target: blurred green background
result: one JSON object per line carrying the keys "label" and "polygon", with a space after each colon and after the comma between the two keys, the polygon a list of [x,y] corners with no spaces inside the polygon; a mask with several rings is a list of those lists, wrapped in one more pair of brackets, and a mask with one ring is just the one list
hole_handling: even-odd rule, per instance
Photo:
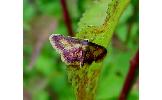
{"label": "blurred green background", "polygon": [[[48,39],[50,33],[55,33],[59,34],[68,35],[67,29],[63,17],[63,13],[61,5],[60,0],[24,0],[23,5],[23,29],[24,33],[23,42],[24,46],[23,47],[23,60],[24,58],[23,67],[23,82],[24,100],[76,100],[71,85],[68,81],[66,72],[66,68],[65,64],[61,60],[59,54],[53,49]],[[104,60],[104,65],[101,73],[99,82],[97,90],[97,95],[96,100],[116,100],[119,95],[125,80],[130,64],[130,60],[135,54],[138,48],[139,38],[139,21],[138,17],[139,15],[138,0],[132,0],[128,7],[126,9],[121,17],[111,42],[107,49],[108,51],[108,56]],[[74,32],[77,32],[78,23],[82,15],[85,11],[91,4],[95,0],[67,0],[67,5],[70,16],[72,21],[72,25]],[[138,77],[134,83],[130,93],[129,92],[128,100],[138,100]]]}

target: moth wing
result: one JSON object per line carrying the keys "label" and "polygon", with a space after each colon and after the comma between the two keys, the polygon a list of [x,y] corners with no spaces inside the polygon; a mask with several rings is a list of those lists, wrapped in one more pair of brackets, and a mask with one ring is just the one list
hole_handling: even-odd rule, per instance
{"label": "moth wing", "polygon": [[103,46],[98,45],[94,43],[90,43],[89,47],[89,51],[90,51],[91,58],[93,58],[93,60],[97,62],[103,60],[104,56],[105,57],[107,53],[106,47],[105,49]]}
{"label": "moth wing", "polygon": [[77,49],[74,51],[75,50],[69,51],[64,50],[61,56],[62,61],[66,63],[68,65],[72,65],[72,66],[76,65],[79,66],[80,64],[81,58],[82,60],[82,54],[79,58],[78,55],[80,54],[76,51],[79,49]]}
{"label": "moth wing", "polygon": [[80,53],[82,50],[83,49],[78,49],[83,46],[80,44],[80,40],[75,38],[69,37],[65,37],[61,35],[56,34],[52,34],[49,38],[50,41],[53,47],[54,48],[55,48],[58,53],[59,51],[59,53],[61,56],[61,60],[67,64],[68,65],[80,65],[80,60],[82,60],[82,56],[81,58],[82,55],[79,56],[81,57],[77,57]]}
{"label": "moth wing", "polygon": [[57,52],[62,53],[63,49],[65,49],[65,46],[67,48],[71,45],[69,43],[64,36],[57,34],[52,34],[49,38],[51,45],[52,43],[53,48],[55,48]]}
{"label": "moth wing", "polygon": [[75,60],[71,61],[68,60],[72,58],[71,57],[67,55],[65,57],[64,53],[62,56],[61,54],[61,59],[64,63],[65,61],[66,66],[67,65],[75,66],[73,65],[77,66],[75,65],[79,66],[80,65],[80,61]]}

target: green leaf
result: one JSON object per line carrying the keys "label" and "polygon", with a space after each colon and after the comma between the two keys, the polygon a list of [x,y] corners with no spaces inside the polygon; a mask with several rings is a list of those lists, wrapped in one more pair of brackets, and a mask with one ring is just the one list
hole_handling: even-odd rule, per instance
{"label": "green leaf", "polygon": [[83,28],[89,25],[89,26],[93,25],[94,26],[98,26],[102,25],[102,24],[104,21],[106,17],[106,14],[108,2],[110,0],[104,0],[106,1],[101,0],[102,2],[97,1],[92,4],[93,6],[84,13],[82,18],[81,19],[79,23],[79,27],[78,29],[79,31],[83,29],[81,28]]}
{"label": "green leaf", "polygon": [[42,74],[46,76],[50,75],[50,73],[51,73],[55,70],[53,69],[57,67],[57,65],[55,66],[53,66],[55,62],[56,64],[55,60],[45,57],[42,55],[40,55],[37,60],[35,65],[36,69],[42,73]]}
{"label": "green leaf", "polygon": [[129,4],[128,6],[121,16],[119,22],[121,24],[126,23],[129,17],[132,16],[133,12],[133,8],[132,4]]}
{"label": "green leaf", "polygon": [[38,6],[37,6],[39,11],[43,13],[45,15],[54,15],[56,19],[57,18],[61,18],[60,17],[62,11],[61,10],[60,2],[56,0],[49,1],[45,0],[46,1],[42,0],[37,0],[36,3]]}
{"label": "green leaf", "polygon": [[131,30],[131,34],[133,38],[137,36],[138,34],[138,32],[139,28],[138,23],[134,23]]}
{"label": "green leaf", "polygon": [[28,21],[32,19],[32,18],[35,14],[35,10],[33,6],[26,0],[24,0],[24,4],[23,11],[24,12],[26,13],[23,13],[23,19],[24,21]]}
{"label": "green leaf", "polygon": [[84,39],[88,39],[93,42],[103,46],[106,47],[107,47],[111,40],[111,38],[115,29],[119,19],[126,6],[128,5],[129,1],[130,0],[101,0],[99,1],[94,2],[94,3],[91,7],[91,8],[86,11],[83,15],[79,23],[79,27],[78,29],[79,33],[75,36]]}
{"label": "green leaf", "polygon": [[41,91],[37,91],[34,96],[33,100],[49,100],[49,96],[47,92],[46,91],[40,90]]}
{"label": "green leaf", "polygon": [[116,33],[120,40],[123,42],[125,41],[128,33],[127,29],[128,31],[128,29],[126,24],[122,24],[124,25],[119,25],[116,30]]}

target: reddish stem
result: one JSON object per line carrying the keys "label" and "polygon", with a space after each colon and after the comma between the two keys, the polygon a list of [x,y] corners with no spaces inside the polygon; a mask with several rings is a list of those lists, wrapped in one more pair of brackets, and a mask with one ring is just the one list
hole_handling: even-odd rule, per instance
{"label": "reddish stem", "polygon": [[133,84],[133,82],[135,78],[136,71],[138,70],[139,64],[139,49],[136,53],[136,54],[130,62],[130,68],[128,73],[123,87],[120,95],[119,100],[126,100],[126,99],[131,88]]}
{"label": "reddish stem", "polygon": [[64,20],[67,27],[68,33],[70,36],[74,36],[74,33],[73,32],[71,20],[69,14],[67,7],[66,2],[65,0],[61,0],[61,4],[64,16]]}

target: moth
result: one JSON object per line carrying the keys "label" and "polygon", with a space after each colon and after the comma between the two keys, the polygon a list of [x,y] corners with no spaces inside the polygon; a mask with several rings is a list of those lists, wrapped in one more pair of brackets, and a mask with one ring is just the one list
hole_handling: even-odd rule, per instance
{"label": "moth", "polygon": [[65,61],[65,64],[73,66],[84,66],[84,64],[90,64],[94,61],[96,62],[100,61],[106,56],[107,52],[106,48],[104,48],[104,47],[94,43],[87,41],[89,40],[84,40],[73,37],[68,36],[66,37],[62,35],[56,34],[52,34],[49,38],[50,41],[52,45],[61,56],[61,59],[64,63]]}

